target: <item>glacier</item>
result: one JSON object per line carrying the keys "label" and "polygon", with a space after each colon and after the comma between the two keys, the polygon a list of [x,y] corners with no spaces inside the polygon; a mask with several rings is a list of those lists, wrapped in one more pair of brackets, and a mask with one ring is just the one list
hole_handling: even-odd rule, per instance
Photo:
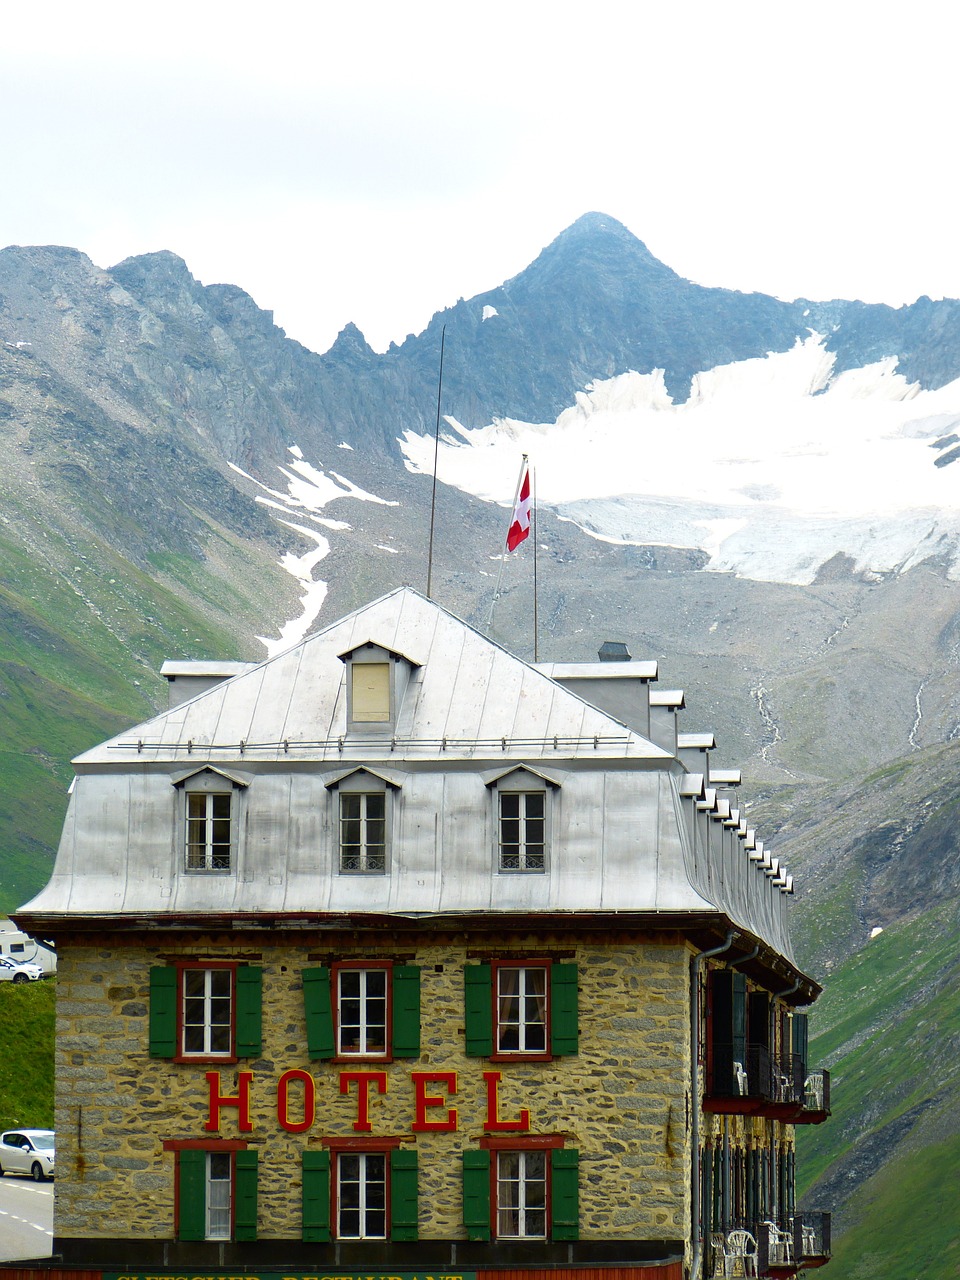
{"label": "glacier", "polygon": [[[447,415],[438,453],[438,479],[482,500],[509,506],[521,454],[528,454],[536,472],[537,503],[593,537],[617,544],[700,548],[708,557],[707,570],[800,585],[814,581],[821,567],[840,552],[858,575],[882,577],[900,572],[936,555],[952,577],[960,579],[960,469],[944,464],[960,433],[960,379],[936,390],[924,390],[898,373],[896,357],[837,374],[824,335],[812,332],[789,351],[717,367],[695,376],[687,401],[675,403],[666,390],[662,371],[623,374],[591,383],[553,423],[528,423],[505,418],[471,429]],[[399,442],[408,470],[432,475],[435,438],[408,431]]]}

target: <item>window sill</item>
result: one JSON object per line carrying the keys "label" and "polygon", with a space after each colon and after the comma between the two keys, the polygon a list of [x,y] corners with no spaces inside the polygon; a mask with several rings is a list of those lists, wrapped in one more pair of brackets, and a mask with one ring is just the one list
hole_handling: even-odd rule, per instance
{"label": "window sill", "polygon": [[490,1054],[489,1061],[503,1063],[551,1062],[556,1060],[556,1056],[547,1051],[539,1052],[509,1052],[500,1051]]}
{"label": "window sill", "polygon": [[207,1065],[232,1065],[241,1061],[235,1053],[223,1054],[180,1054],[174,1055],[170,1061],[182,1064]]}

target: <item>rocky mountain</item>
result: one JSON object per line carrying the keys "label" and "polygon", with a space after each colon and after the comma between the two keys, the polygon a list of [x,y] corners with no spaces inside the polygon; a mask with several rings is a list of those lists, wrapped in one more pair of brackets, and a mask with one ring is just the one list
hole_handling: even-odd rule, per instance
{"label": "rocky mountain", "polygon": [[[0,252],[0,568],[0,908],[12,909],[45,881],[59,830],[71,756],[165,702],[159,666],[166,657],[258,658],[399,582],[425,588],[430,477],[441,329],[444,333],[443,416],[433,594],[470,621],[486,629],[520,448],[535,438],[545,485],[557,487],[538,515],[539,658],[590,658],[604,639],[622,639],[636,658],[658,658],[663,685],[690,689],[700,719],[683,727],[717,733],[717,764],[743,767],[745,802],[796,875],[806,961],[828,980],[819,1040],[839,1081],[838,1123],[818,1133],[812,1165],[854,1245],[880,1230],[869,1207],[918,1149],[929,1150],[954,1099],[952,1012],[943,1016],[956,931],[952,780],[960,717],[960,524],[952,494],[960,428],[960,302],[923,300],[899,309],[848,302],[789,301],[698,286],[677,276],[613,218],[588,213],[503,286],[437,314],[425,331],[378,355],[349,324],[326,354],[293,343],[239,287],[200,284],[174,253],[154,253],[102,270],[71,248],[10,248]],[[532,657],[530,543],[508,561],[491,631],[522,655]],[[920,1022],[936,1043],[943,1076],[933,1082],[913,1066]],[[599,457],[613,477],[611,489],[585,488]],[[863,496],[870,476],[889,484],[875,510]],[[876,956],[899,978],[888,990],[871,972]],[[842,519],[817,507],[829,487]]]}

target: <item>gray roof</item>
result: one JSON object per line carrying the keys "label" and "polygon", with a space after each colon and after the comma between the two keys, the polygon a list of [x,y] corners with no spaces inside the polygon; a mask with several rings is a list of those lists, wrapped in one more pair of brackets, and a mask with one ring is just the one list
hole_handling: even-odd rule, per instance
{"label": "gray roof", "polygon": [[[749,859],[741,839],[717,823],[716,841],[697,832],[725,809],[703,785],[672,755],[410,588],[401,587],[294,646],[82,754],[52,880],[21,912],[30,920],[61,921],[229,914],[236,917],[372,913],[420,918],[494,912],[724,915],[792,961],[787,922],[788,897]],[[183,869],[182,793],[190,778],[210,767],[235,784],[243,806],[242,836],[229,874],[190,874]],[[386,875],[338,874],[336,789],[360,767],[385,783],[392,798],[392,846]],[[523,764],[550,793],[548,866],[541,874],[500,873],[496,861],[496,825],[490,791]],[[395,724],[351,730],[347,721],[345,656],[366,641],[407,658],[407,681]]]}

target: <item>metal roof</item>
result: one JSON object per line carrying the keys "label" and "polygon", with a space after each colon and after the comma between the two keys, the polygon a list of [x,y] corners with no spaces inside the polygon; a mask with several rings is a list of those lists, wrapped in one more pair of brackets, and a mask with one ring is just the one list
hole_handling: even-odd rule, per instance
{"label": "metal roof", "polygon": [[[678,758],[551,678],[547,668],[530,666],[410,587],[401,588],[354,612],[315,635],[81,754],[51,883],[21,912],[37,921],[239,918],[398,916],[459,918],[472,913],[655,914],[657,919],[725,916],[793,963],[786,917],[787,895],[751,862],[742,841],[709,816],[731,812]],[[238,838],[228,873],[199,874],[185,870],[182,789],[189,777],[208,769],[237,780]],[[384,875],[342,875],[338,865],[338,786],[361,769],[388,785],[389,858]],[[496,783],[522,767],[549,795],[546,870],[536,874],[502,873],[497,862]],[[341,658],[366,641],[393,653],[415,655],[389,725],[350,725],[347,720],[348,667]],[[643,663],[590,663],[583,666],[610,680],[618,667],[642,678]]]}

